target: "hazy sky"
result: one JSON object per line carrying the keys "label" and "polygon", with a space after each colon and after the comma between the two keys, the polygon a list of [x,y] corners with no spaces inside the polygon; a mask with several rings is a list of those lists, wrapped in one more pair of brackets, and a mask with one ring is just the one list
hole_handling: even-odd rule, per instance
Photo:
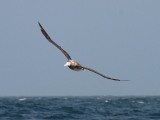
{"label": "hazy sky", "polygon": [[[1,0],[0,3],[0,96],[40,96],[75,95],[160,95],[160,13],[160,0],[37,0]],[[63,66],[67,60],[63,54],[54,46],[48,42],[42,34],[37,23],[38,21],[41,23],[52,39],[56,42],[70,54],[72,58],[78,61],[83,65],[94,69],[99,72],[114,78],[125,79],[132,80],[129,82],[118,82],[106,79],[96,74],[89,71],[85,71],[77,72],[73,71],[68,68]]]}

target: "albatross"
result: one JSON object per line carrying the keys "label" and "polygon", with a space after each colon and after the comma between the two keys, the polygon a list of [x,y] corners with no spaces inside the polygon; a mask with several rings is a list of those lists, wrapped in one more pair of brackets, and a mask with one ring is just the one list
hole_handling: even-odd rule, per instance
{"label": "albatross", "polygon": [[38,22],[40,29],[42,33],[48,41],[54,45],[67,57],[68,61],[67,61],[65,65],[64,63],[65,68],[67,66],[71,69],[77,71],[84,70],[88,70],[97,74],[105,78],[116,81],[129,81],[127,80],[122,80],[114,78],[108,77],[90,68],[86,67],[85,67],[81,65],[76,61],[71,59],[70,55],[56,43],[53,41],[47,33],[39,22]]}

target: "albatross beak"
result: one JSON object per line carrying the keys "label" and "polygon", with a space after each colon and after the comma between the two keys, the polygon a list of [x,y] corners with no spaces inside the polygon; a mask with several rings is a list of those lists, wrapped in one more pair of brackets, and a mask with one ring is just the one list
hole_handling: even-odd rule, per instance
{"label": "albatross beak", "polygon": [[64,67],[69,66],[66,64],[64,64]]}
{"label": "albatross beak", "polygon": [[70,66],[71,63],[70,62],[66,62],[67,63],[63,65],[65,66],[63,67]]}

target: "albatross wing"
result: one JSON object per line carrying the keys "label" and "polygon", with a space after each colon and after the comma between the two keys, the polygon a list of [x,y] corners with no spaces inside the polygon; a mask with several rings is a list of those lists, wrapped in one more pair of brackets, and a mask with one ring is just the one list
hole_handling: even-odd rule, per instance
{"label": "albatross wing", "polygon": [[111,80],[120,81],[130,81],[128,80],[121,80],[109,77],[106,76],[90,68],[85,67],[83,66],[79,66],[85,69],[95,73],[103,77]]}
{"label": "albatross wing", "polygon": [[71,59],[70,55],[57,44],[52,40],[51,39],[49,35],[47,33],[39,22],[38,23],[41,31],[48,41],[55,45],[58,49],[62,51],[62,53],[66,56],[68,60],[72,60]]}

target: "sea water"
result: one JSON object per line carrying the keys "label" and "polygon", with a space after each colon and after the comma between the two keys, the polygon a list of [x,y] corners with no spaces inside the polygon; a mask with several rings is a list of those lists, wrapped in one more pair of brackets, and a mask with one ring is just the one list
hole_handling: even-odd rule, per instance
{"label": "sea water", "polygon": [[107,96],[77,97],[73,97],[66,96],[62,97],[0,97],[0,120],[160,120],[160,97],[158,96],[127,96],[123,97],[123,96],[119,97],[113,96]]}

